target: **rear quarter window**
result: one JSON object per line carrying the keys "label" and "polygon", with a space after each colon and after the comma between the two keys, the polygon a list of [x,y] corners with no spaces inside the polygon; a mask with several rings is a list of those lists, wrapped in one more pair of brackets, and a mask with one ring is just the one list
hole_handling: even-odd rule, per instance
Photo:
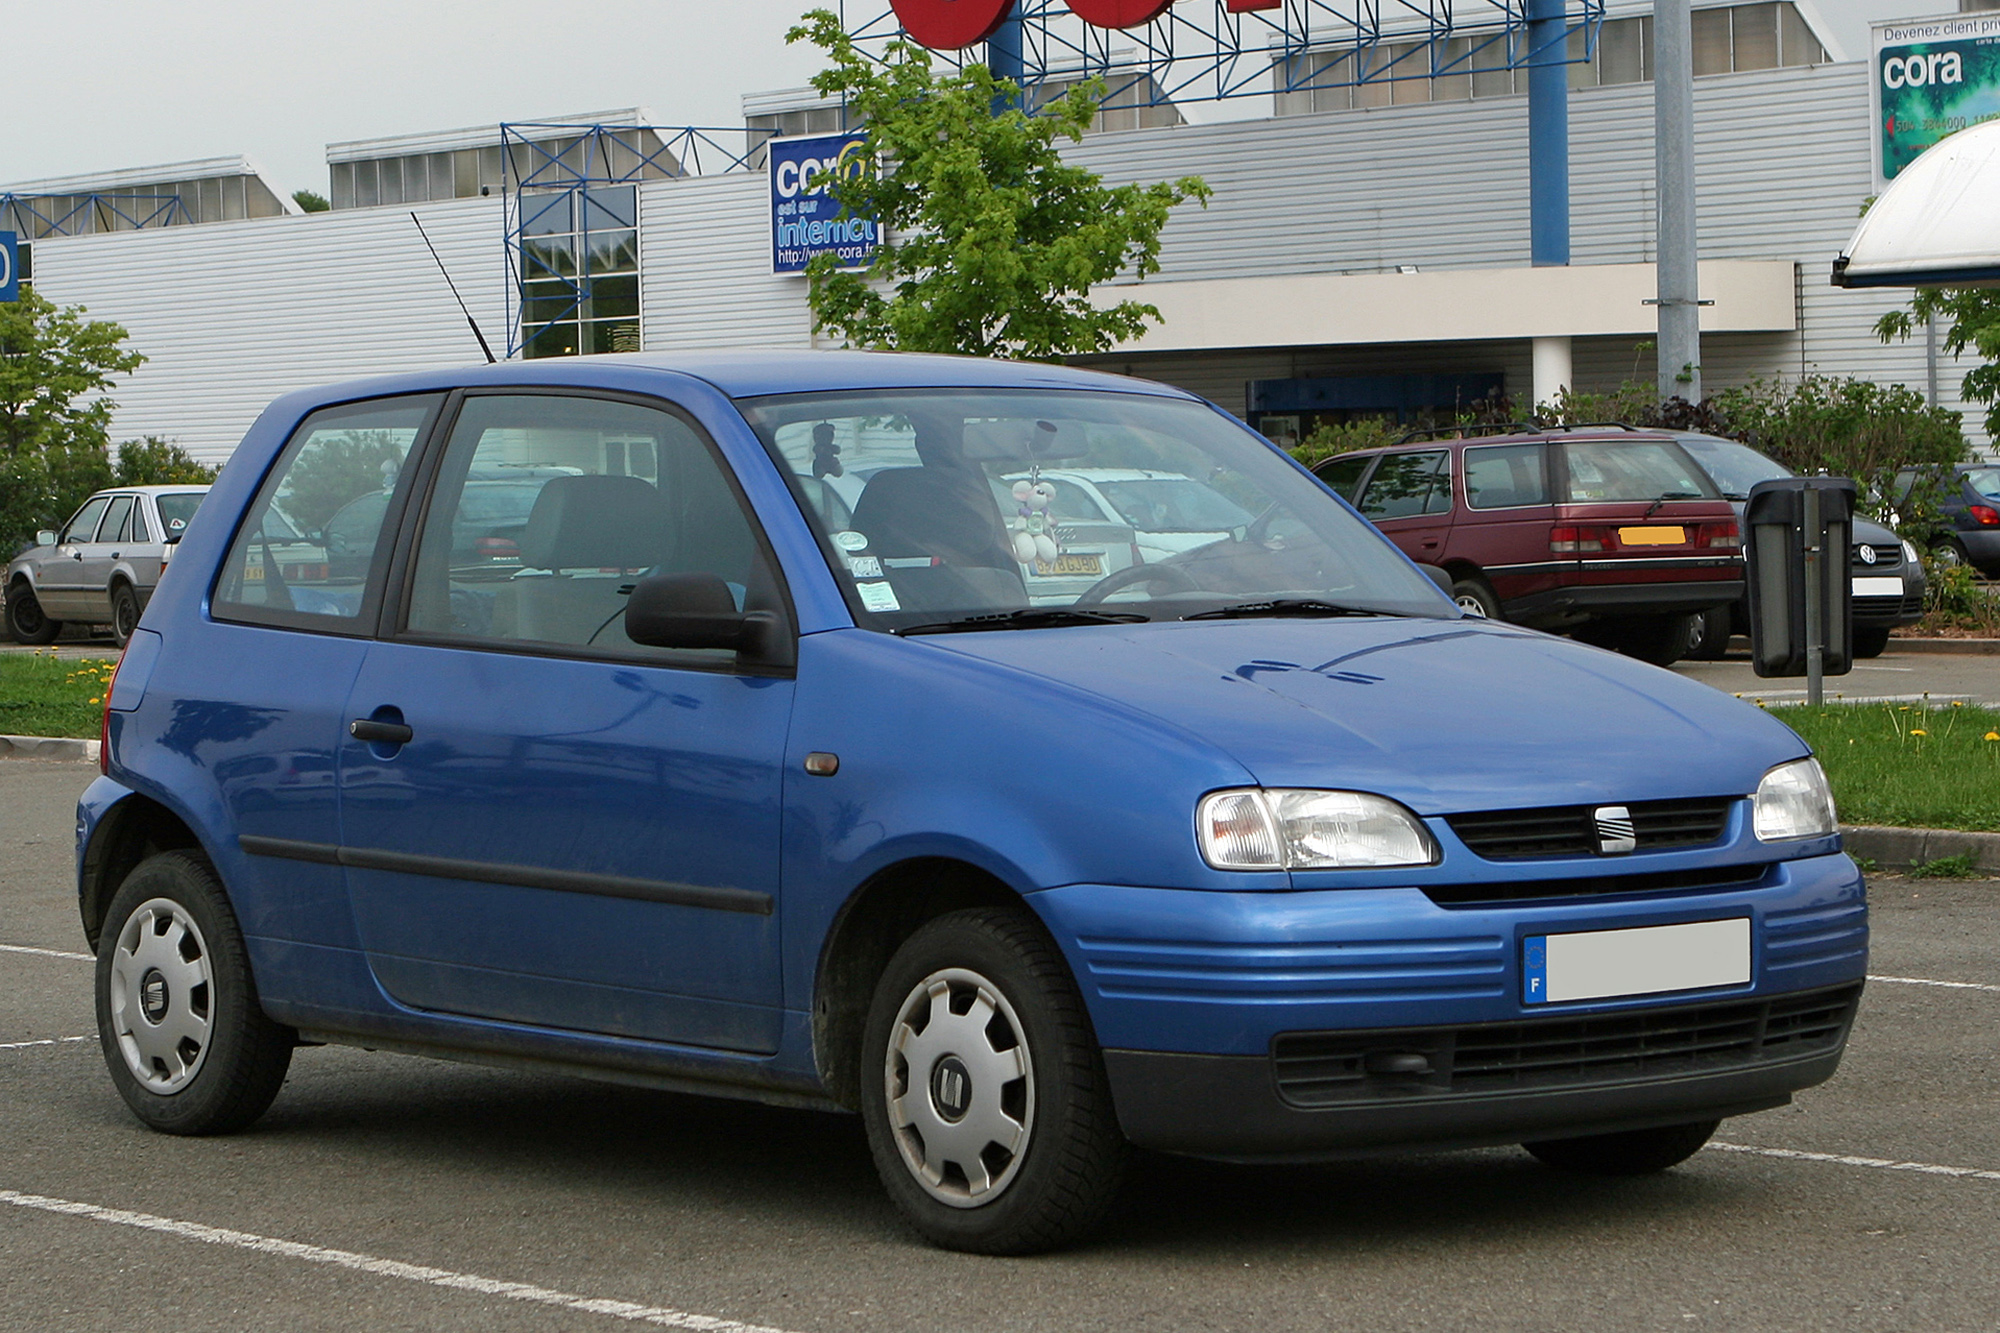
{"label": "rear quarter window", "polygon": [[1545,470],[1545,445],[1533,444],[1469,447],[1464,450],[1464,482],[1469,506],[1474,509],[1502,509],[1546,504],[1550,503]]}

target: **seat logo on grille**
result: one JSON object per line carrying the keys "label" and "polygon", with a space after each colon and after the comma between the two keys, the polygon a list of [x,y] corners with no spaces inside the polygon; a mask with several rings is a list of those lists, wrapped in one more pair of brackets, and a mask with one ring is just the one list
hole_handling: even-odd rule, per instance
{"label": "seat logo on grille", "polygon": [[1607,855],[1630,853],[1636,849],[1634,824],[1628,808],[1621,806],[1598,807],[1593,813],[1600,854]]}

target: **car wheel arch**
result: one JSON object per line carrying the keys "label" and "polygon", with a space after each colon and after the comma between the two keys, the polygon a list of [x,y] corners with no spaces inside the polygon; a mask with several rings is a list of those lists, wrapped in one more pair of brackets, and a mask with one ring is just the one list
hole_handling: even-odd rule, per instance
{"label": "car wheel arch", "polygon": [[865,1021],[880,974],[904,941],[933,919],[965,908],[1022,906],[1023,896],[989,871],[966,861],[928,855],[908,859],[877,870],[849,896],[829,927],[816,970],[812,1016],[815,1063],[823,1085],[836,1101],[850,1109],[858,1108],[861,1046]]}
{"label": "car wheel arch", "polygon": [[79,905],[86,937],[93,951],[97,948],[107,911],[125,879],[148,857],[164,851],[187,850],[201,853],[213,864],[214,860],[191,826],[168,806],[136,792],[118,801],[101,816],[85,849],[80,868]]}

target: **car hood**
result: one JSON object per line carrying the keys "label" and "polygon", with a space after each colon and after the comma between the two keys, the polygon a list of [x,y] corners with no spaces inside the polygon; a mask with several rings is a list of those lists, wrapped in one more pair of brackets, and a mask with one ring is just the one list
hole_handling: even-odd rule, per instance
{"label": "car hood", "polygon": [[1564,639],[1487,621],[1387,618],[1186,622],[962,634],[930,640],[941,648],[1082,688],[1197,735],[1243,765],[1265,786],[1336,787],[1387,794],[1422,813],[1749,794],[1768,768],[1809,752],[1792,731],[1759,709],[1668,671]]}

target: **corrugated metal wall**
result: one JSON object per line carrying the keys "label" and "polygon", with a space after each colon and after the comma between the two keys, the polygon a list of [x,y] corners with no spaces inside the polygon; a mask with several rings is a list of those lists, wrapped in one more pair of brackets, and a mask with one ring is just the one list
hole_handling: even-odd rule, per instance
{"label": "corrugated metal wall", "polygon": [[[476,360],[476,349],[404,211],[383,208],[37,243],[37,282],[48,296],[123,322],[151,361],[118,392],[117,436],[165,435],[208,459],[224,458],[263,404],[285,390],[349,376]],[[1207,210],[1181,209],[1165,232],[1161,280],[1528,264],[1526,99],[1512,97],[1096,135],[1070,153],[1116,182],[1201,174],[1217,193]],[[1800,266],[1800,333],[1711,337],[1704,345],[1706,387],[1814,370],[1923,385],[1922,343],[1882,347],[1870,326],[1904,299],[1894,292],[1848,293],[1827,285],[1828,265],[1850,234],[1869,182],[1866,66],[1847,64],[1708,77],[1697,82],[1697,159],[1703,258],[1790,258]],[[645,347],[810,346],[803,280],[769,273],[767,183],[758,175],[649,182],[641,188]],[[1571,93],[1573,256],[1577,264],[1651,261],[1654,229],[1651,85],[1629,85]],[[1302,375],[1503,370],[1516,397],[1526,396],[1529,352],[1526,343],[1265,351],[1105,361],[1194,388],[1240,411],[1247,380]],[[505,263],[499,199],[436,202],[421,209],[440,250],[491,338],[503,343]],[[1634,339],[1579,340],[1574,353],[1579,388],[1603,390],[1652,367]],[[1945,362],[1941,398],[1955,408],[1962,367]]]}

